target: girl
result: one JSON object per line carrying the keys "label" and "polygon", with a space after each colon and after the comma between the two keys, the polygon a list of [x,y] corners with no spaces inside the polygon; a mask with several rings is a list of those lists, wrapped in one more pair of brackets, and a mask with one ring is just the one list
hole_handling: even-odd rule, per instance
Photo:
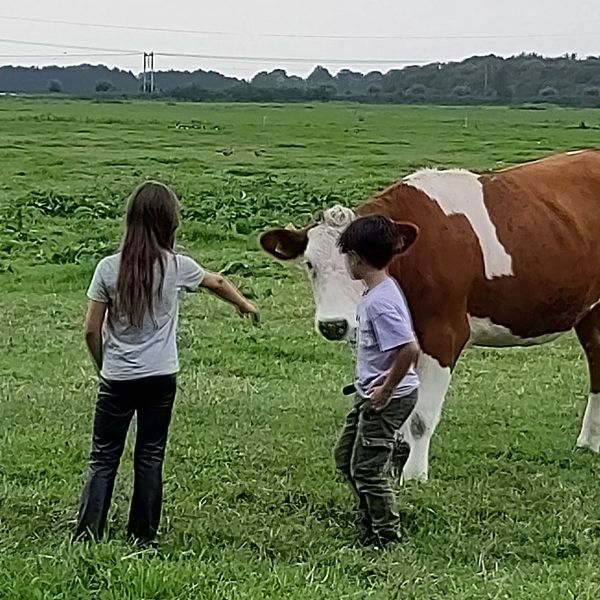
{"label": "girl", "polygon": [[95,415],[89,473],[83,492],[75,534],[77,538],[101,538],[105,525],[117,470],[133,414],[137,414],[137,433],[134,458],[134,487],[128,525],[128,537],[142,543],[150,543],[156,536],[160,519],[162,499],[162,469],[170,420],[176,392],[176,374],[179,368],[176,341],[178,314],[178,295],[181,290],[194,291],[202,287],[235,306],[241,314],[258,319],[258,310],[224,277],[206,271],[192,259],[174,252],[175,234],[179,224],[177,198],[169,188],[158,182],[146,182],[136,189],[130,199],[126,219],[126,230],[121,252],[100,260],[88,291],[89,301],[85,325],[86,343],[101,376]]}

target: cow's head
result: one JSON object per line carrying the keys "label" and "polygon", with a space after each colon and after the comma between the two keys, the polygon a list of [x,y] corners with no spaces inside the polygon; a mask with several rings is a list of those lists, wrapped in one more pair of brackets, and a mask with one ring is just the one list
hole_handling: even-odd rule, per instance
{"label": "cow's head", "polygon": [[337,245],[340,234],[357,216],[351,209],[337,205],[325,211],[315,224],[303,229],[296,229],[290,226],[268,230],[261,235],[260,242],[264,250],[280,260],[290,260],[304,257],[305,267],[311,283],[316,309],[315,322],[318,332],[329,340],[342,340],[353,341],[356,333],[356,309],[364,287],[360,281],[354,281],[348,271],[345,258],[341,253]]}

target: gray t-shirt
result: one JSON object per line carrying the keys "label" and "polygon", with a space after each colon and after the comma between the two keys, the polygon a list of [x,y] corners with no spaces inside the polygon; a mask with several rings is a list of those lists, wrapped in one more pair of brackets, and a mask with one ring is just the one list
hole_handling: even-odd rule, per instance
{"label": "gray t-shirt", "polygon": [[[374,384],[381,384],[392,366],[396,355],[395,349],[408,343],[416,341],[411,318],[404,296],[393,278],[388,277],[373,288],[365,292],[358,306],[358,333],[356,375],[356,387],[360,396],[367,397]],[[401,397],[409,394],[419,387],[419,378],[413,367],[410,369],[393,392],[393,397]]]}
{"label": "gray t-shirt", "polygon": [[204,280],[205,270],[192,259],[183,255],[168,253],[165,263],[165,274],[162,293],[160,297],[158,293],[159,269],[157,264],[155,272],[154,318],[149,314],[145,315],[142,327],[133,326],[115,314],[114,304],[120,261],[120,253],[102,259],[97,266],[87,294],[90,299],[108,304],[108,310],[103,329],[103,360],[101,376],[108,380],[126,380],[154,376],[175,374],[179,368],[176,340],[180,291],[196,291]]}

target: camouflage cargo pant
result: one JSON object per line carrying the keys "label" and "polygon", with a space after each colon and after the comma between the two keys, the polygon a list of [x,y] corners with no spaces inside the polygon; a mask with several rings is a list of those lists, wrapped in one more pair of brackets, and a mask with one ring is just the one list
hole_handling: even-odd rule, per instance
{"label": "camouflage cargo pant", "polygon": [[355,406],[347,415],[346,422],[334,451],[334,458],[337,467],[346,477],[357,500],[362,519],[368,533],[383,538],[395,535],[399,518],[396,509],[390,480],[392,473],[399,476],[410,452],[408,444],[399,438],[398,431],[410,415],[417,401],[418,393],[416,391],[407,396],[393,399],[387,407],[380,412],[374,411],[369,402],[357,396]]}

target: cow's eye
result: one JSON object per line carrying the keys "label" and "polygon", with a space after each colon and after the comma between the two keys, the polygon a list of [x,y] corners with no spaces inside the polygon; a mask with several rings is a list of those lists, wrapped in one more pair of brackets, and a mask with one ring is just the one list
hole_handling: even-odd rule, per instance
{"label": "cow's eye", "polygon": [[314,269],[313,263],[311,261],[307,260],[306,259],[305,264],[306,268],[310,271],[313,271]]}

